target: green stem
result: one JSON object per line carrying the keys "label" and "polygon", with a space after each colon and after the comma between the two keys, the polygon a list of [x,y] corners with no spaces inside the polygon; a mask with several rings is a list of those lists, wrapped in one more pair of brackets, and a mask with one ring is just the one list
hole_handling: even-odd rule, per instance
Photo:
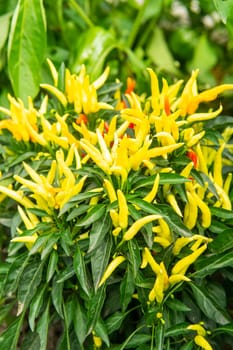
{"label": "green stem", "polygon": [[73,7],[73,8],[85,22],[89,27],[93,27],[95,25],[92,22],[80,6],[75,0],[69,0],[70,6]]}
{"label": "green stem", "polygon": [[136,19],[134,23],[131,31],[127,41],[127,46],[130,48],[132,48],[134,42],[138,32],[140,28],[142,18],[144,14],[144,12],[150,0],[145,0],[144,4],[143,5],[139,11],[137,15]]}

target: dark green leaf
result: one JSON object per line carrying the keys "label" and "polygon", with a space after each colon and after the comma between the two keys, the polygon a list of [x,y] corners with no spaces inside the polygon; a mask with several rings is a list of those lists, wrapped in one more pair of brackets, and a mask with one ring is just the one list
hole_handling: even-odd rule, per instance
{"label": "dark green leaf", "polygon": [[210,208],[212,215],[225,219],[233,219],[233,212],[229,210],[223,209],[225,208],[210,207]]}
{"label": "dark green leaf", "polygon": [[68,265],[60,274],[56,276],[57,280],[57,283],[61,283],[69,279],[75,275],[75,271],[73,265]]}
{"label": "dark green leaf", "polygon": [[83,290],[86,294],[88,296],[90,296],[91,291],[91,287],[88,281],[86,269],[86,267],[83,255],[78,245],[76,245],[75,254],[74,253],[73,263],[74,269],[78,280]]}
{"label": "dark green leaf", "polygon": [[165,330],[165,337],[175,337],[181,335],[189,334],[193,331],[191,331],[186,327],[190,324],[188,323],[182,323],[174,326],[170,327],[169,328]]}
{"label": "dark green leaf", "polygon": [[229,249],[233,248],[233,240],[232,229],[228,229],[221,232],[209,245],[209,249],[214,252],[216,253],[220,253],[224,252]]}
{"label": "dark green leaf", "polygon": [[104,240],[102,244],[97,248],[91,256],[91,261],[92,277],[94,285],[95,290],[97,290],[98,286],[98,285],[107,266],[109,262],[110,255],[111,253],[112,241],[110,237],[107,238],[109,239]]}
{"label": "dark green leaf", "polygon": [[164,323],[160,322],[159,322],[155,329],[155,333],[156,345],[158,350],[163,350],[164,348],[164,338],[165,328]]}
{"label": "dark green leaf", "polygon": [[55,277],[53,280],[51,295],[53,304],[57,312],[62,319],[63,317],[63,312],[62,308],[63,298],[63,284],[62,282],[58,283]]}
{"label": "dark green leaf", "polygon": [[18,340],[20,333],[24,317],[24,313],[22,313],[20,317],[17,317],[15,321],[0,335],[0,349],[5,350],[16,350],[17,346]]}
{"label": "dark green leaf", "polygon": [[[170,173],[160,173],[160,179],[159,183],[160,185],[165,184],[181,184],[191,181],[188,179],[178,174]],[[154,183],[156,175],[153,175],[149,177],[144,177],[144,178],[139,180],[135,182],[133,186],[134,190],[138,189],[138,188],[152,187]]]}
{"label": "dark green leaf", "polygon": [[70,213],[67,218],[67,221],[74,220],[72,219],[77,219],[80,215],[84,214],[89,209],[89,205],[83,204],[79,206],[78,207],[73,209]]}
{"label": "dark green leaf", "polygon": [[212,320],[222,325],[229,323],[230,319],[230,318],[225,311],[221,309],[219,305],[212,299],[207,291],[203,288],[192,282],[191,281],[189,285],[190,285],[193,292],[193,296],[202,312],[208,317]]}
{"label": "dark green leaf", "polygon": [[12,263],[11,261],[11,265],[9,268],[8,273],[6,277],[6,280],[3,285],[4,290],[6,294],[10,293],[14,293],[14,291],[18,288],[18,284],[20,280],[21,276],[29,261],[30,257],[29,257],[27,252],[20,255],[16,256],[15,261],[14,259]]}
{"label": "dark green leaf", "polygon": [[24,271],[21,277],[18,289],[18,298],[20,306],[20,308],[25,309],[27,308],[31,300],[35,294],[37,290],[37,288],[40,283],[42,278],[43,265],[40,261],[36,260],[38,261],[31,261]]}
{"label": "dark green leaf", "polygon": [[[142,334],[136,334],[128,341],[127,345],[124,346],[124,349],[130,349],[135,348],[140,345],[151,341],[151,336],[150,334],[146,334],[140,333]],[[159,347],[158,349],[160,349]]]}
{"label": "dark green leaf", "polygon": [[123,313],[127,308],[127,307],[131,300],[135,289],[135,282],[132,269],[128,266],[126,270],[125,275],[121,282],[120,287],[120,299],[122,307]]}
{"label": "dark green leaf", "polygon": [[83,343],[87,335],[87,320],[86,311],[82,306],[78,298],[75,298],[74,300],[73,315],[74,326],[75,332],[81,346],[82,346]]}
{"label": "dark green leaf", "polygon": [[29,320],[29,324],[32,331],[34,331],[35,325],[35,320],[38,316],[40,312],[43,302],[44,294],[47,287],[48,286],[44,285],[43,288],[39,289],[35,295],[34,296],[30,304],[29,314],[28,318]]}
{"label": "dark green leaf", "polygon": [[102,217],[103,217],[104,214],[106,210],[106,206],[102,204],[97,204],[89,210],[88,214],[75,225],[79,227],[86,226],[88,226]]}
{"label": "dark green leaf", "polygon": [[97,321],[100,315],[105,299],[106,291],[105,292],[105,287],[104,285],[99,288],[98,288],[96,293],[90,298],[88,303],[87,318],[87,325],[88,333],[89,333],[95,328],[96,324]]}
{"label": "dark green leaf", "polygon": [[53,276],[57,266],[58,260],[58,254],[56,250],[53,250],[50,255],[48,265],[46,276],[46,280],[48,283]]}
{"label": "dark green leaf", "polygon": [[40,350],[46,350],[47,348],[48,329],[49,323],[49,310],[50,302],[48,302],[46,308],[43,313],[39,321],[38,320],[37,331],[38,332],[40,339]]}
{"label": "dark green leaf", "polygon": [[172,310],[180,311],[185,312],[191,311],[191,309],[181,301],[177,299],[170,299],[166,301],[166,305]]}
{"label": "dark green leaf", "polygon": [[226,324],[225,325],[214,329],[213,334],[214,336],[217,332],[217,334],[219,333],[223,333],[223,334],[227,333],[228,334],[233,335],[233,322]]}
{"label": "dark green leaf", "polygon": [[127,315],[126,313],[123,313],[119,311],[117,311],[106,319],[105,322],[108,332],[109,335],[120,328],[123,321]]}
{"label": "dark green leaf", "polygon": [[8,69],[15,95],[21,98],[26,103],[28,96],[35,97],[39,90],[39,85],[41,81],[41,66],[44,59],[46,44],[46,28],[45,15],[42,0],[20,0],[15,10],[12,20],[8,45]]}
{"label": "dark green leaf", "polygon": [[203,257],[199,259],[196,265],[196,268],[197,272],[195,272],[195,276],[202,278],[213,273],[214,272],[220,269],[228,266],[232,266],[233,262],[233,251],[228,252],[230,253],[215,254],[212,256]]}
{"label": "dark green leaf", "polygon": [[106,212],[104,218],[101,218],[97,221],[93,223],[90,233],[90,242],[88,252],[90,252],[97,248],[103,241],[104,240],[107,233],[109,233],[111,226],[111,222],[110,218],[109,213]]}
{"label": "dark green leaf", "polygon": [[139,270],[139,268],[141,264],[141,256],[138,244],[136,240],[130,240],[129,242],[128,240],[128,245],[129,259],[130,265],[131,263],[134,278],[136,278]]}
{"label": "dark green leaf", "polygon": [[99,336],[102,340],[107,346],[108,347],[110,347],[110,345],[107,329],[105,324],[101,318],[100,317],[97,321],[95,328],[95,330],[94,330],[97,336]]}

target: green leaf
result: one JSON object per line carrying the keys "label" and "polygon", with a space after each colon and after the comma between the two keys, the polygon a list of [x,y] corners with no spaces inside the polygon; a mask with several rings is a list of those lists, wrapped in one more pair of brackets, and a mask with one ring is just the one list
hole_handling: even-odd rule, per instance
{"label": "green leaf", "polygon": [[180,73],[176,67],[174,58],[173,58],[168,46],[167,43],[166,39],[162,30],[162,29],[157,26],[156,26],[150,39],[149,44],[146,50],[146,52],[149,57],[152,61],[158,68],[160,70],[164,70],[168,72],[172,73],[176,75]]}
{"label": "green leaf", "polygon": [[211,298],[208,292],[203,288],[192,282],[189,283],[189,284],[193,292],[193,296],[197,303],[199,307],[206,316],[217,323],[223,325],[229,323],[230,319],[230,318],[225,311],[221,309],[219,305],[217,305],[215,301]]}
{"label": "green leaf", "polygon": [[172,230],[178,234],[185,237],[190,236],[192,235],[191,231],[184,225],[182,221],[174,211],[172,208],[167,205],[163,204],[152,204],[145,201],[141,199],[135,198],[129,198],[130,202],[137,205],[138,206],[144,211],[149,214],[161,215],[166,221]]}
{"label": "green leaf", "polygon": [[91,261],[92,277],[94,285],[95,290],[99,289],[98,288],[98,285],[106,268],[108,264],[111,252],[112,245],[112,241],[110,237],[107,238],[109,239],[104,240],[101,245],[97,248],[91,256]]}
{"label": "green leaf", "polygon": [[165,337],[175,337],[181,335],[189,334],[193,331],[191,331],[186,327],[190,324],[188,323],[181,323],[179,324],[174,325],[176,326],[169,327],[169,328],[165,330]]}
{"label": "green leaf", "polygon": [[177,299],[170,299],[166,301],[166,305],[172,310],[180,311],[182,312],[186,312],[191,311],[191,309],[181,301]]}
{"label": "green leaf", "polygon": [[57,266],[58,260],[58,254],[56,250],[53,250],[50,255],[48,265],[46,276],[46,281],[49,282],[53,276]]}
{"label": "green leaf", "polygon": [[30,257],[28,256],[28,252],[27,252],[20,255],[16,256],[15,260],[11,261],[11,264],[7,274],[6,279],[3,285],[4,292],[7,294],[12,293],[14,293],[17,288],[18,288],[18,284],[21,278],[21,276],[29,261]]}
{"label": "green leaf", "polygon": [[109,233],[111,226],[111,222],[110,217],[108,212],[106,212],[104,218],[100,218],[98,221],[94,222],[90,231],[90,242],[88,252],[89,253],[95,249],[102,243],[105,238],[106,234]]}
{"label": "green leaf", "polygon": [[1,29],[0,38],[0,50],[2,50],[4,46],[8,36],[9,27],[10,23],[10,20],[12,15],[11,13],[7,13],[5,14],[0,16],[0,26],[2,30]]}
{"label": "green leaf", "polygon": [[110,31],[98,26],[94,26],[89,29],[84,31],[79,37],[75,46],[74,53],[71,59],[71,69],[76,72],[79,72],[82,64],[85,64],[89,73],[91,74],[91,79],[96,79],[100,75],[103,70],[104,66],[104,62],[109,53],[118,45],[114,37]]}
{"label": "green leaf", "polygon": [[232,9],[233,5],[233,0],[214,0],[214,3],[217,10],[224,24],[226,24],[228,20],[232,19],[233,15]]}
{"label": "green leaf", "polygon": [[105,322],[107,329],[109,335],[120,328],[123,321],[127,315],[126,313],[123,313],[119,311],[117,311],[106,319]]}
{"label": "green leaf", "polygon": [[20,333],[24,317],[24,313],[22,313],[20,317],[16,318],[16,319],[0,336],[0,349],[15,350],[16,350],[17,346],[18,340]]}
{"label": "green leaf", "polygon": [[[89,209],[89,205],[88,205],[85,204],[81,205],[71,211],[67,218],[67,221],[74,220],[72,219],[77,219],[77,217],[85,213]],[[60,214],[59,215],[60,217]]]}
{"label": "green leaf", "polygon": [[84,310],[84,309],[78,298],[74,298],[73,316],[74,328],[75,332],[81,346],[85,340],[87,335],[87,321],[86,310]]}
{"label": "green leaf", "polygon": [[228,253],[216,254],[213,256],[209,256],[200,258],[196,264],[196,268],[195,277],[202,278],[213,273],[213,272],[217,271],[222,268],[229,266],[232,266],[233,262],[233,250]]}
{"label": "green leaf", "polygon": [[223,334],[227,333],[228,334],[233,335],[233,322],[226,324],[225,325],[214,329],[215,330],[212,332],[214,336],[217,332],[217,334],[219,333],[223,333]]}
{"label": "green leaf", "polygon": [[227,210],[223,208],[211,207],[210,208],[212,215],[225,219],[233,219],[233,212],[231,210]]}
{"label": "green leaf", "polygon": [[109,349],[110,345],[107,329],[105,324],[101,318],[100,317],[97,321],[96,325],[94,330],[97,336],[99,336],[102,340],[107,346]]}
{"label": "green leaf", "polygon": [[88,333],[89,333],[95,328],[96,324],[97,321],[100,315],[103,305],[105,301],[105,296],[106,294],[105,287],[104,285],[99,288],[98,288],[96,293],[90,298],[88,303],[87,318],[87,325]]}
{"label": "green leaf", "polygon": [[133,274],[134,278],[136,278],[139,270],[139,268],[141,264],[141,257],[140,250],[138,244],[136,240],[130,240],[129,242],[128,240],[128,245],[129,259],[128,259],[132,267]]}
{"label": "green leaf", "polygon": [[27,308],[30,303],[31,300],[35,294],[40,283],[42,278],[42,273],[44,265],[44,264],[37,260],[38,261],[31,261],[24,271],[21,277],[18,289],[18,298],[20,310],[22,307],[22,310]]}
{"label": "green leaf", "polygon": [[75,225],[79,227],[86,226],[88,226],[92,224],[94,222],[101,218],[104,214],[106,210],[106,206],[102,204],[97,204],[89,210],[88,214]]}
{"label": "green leaf", "polygon": [[46,308],[43,313],[39,321],[38,320],[37,331],[38,332],[40,339],[40,350],[46,350],[47,348],[48,329],[49,323],[49,310],[50,302],[48,302]]}
{"label": "green leaf", "polygon": [[[160,178],[159,183],[160,185],[165,184],[182,184],[188,182],[190,182],[190,180],[178,174],[170,173],[160,173]],[[133,185],[133,189],[135,190],[142,187],[143,188],[148,187],[146,186],[152,187],[154,183],[156,175],[153,175],[149,177],[144,177],[141,179],[136,181]]]}
{"label": "green leaf", "polygon": [[86,294],[88,296],[90,296],[91,292],[91,287],[88,281],[86,269],[86,267],[83,255],[78,245],[76,245],[75,254],[74,253],[73,263],[74,269],[78,280],[83,290]]}
{"label": "green leaf", "polygon": [[220,253],[224,252],[229,249],[233,248],[233,240],[232,229],[228,229],[221,232],[209,245],[209,249],[215,253]]}
{"label": "green leaf", "polygon": [[30,304],[29,314],[28,318],[29,320],[29,324],[32,331],[34,331],[35,327],[35,320],[38,316],[40,312],[43,302],[44,294],[47,287],[47,285],[44,285],[42,289],[39,289],[33,298]]}
{"label": "green leaf", "polygon": [[[124,349],[130,349],[135,348],[140,345],[151,341],[151,336],[150,334],[146,334],[140,333],[142,334],[136,334],[128,341],[127,345],[124,346]],[[159,349],[161,348],[156,348]]]}
{"label": "green leaf", "polygon": [[26,103],[28,96],[35,97],[39,90],[39,85],[41,81],[41,65],[44,60],[46,44],[46,20],[42,0],[19,0],[18,4],[15,10],[12,20],[8,44],[8,70],[12,85],[15,95],[21,98]]}
{"label": "green leaf", "polygon": [[120,299],[122,307],[122,310],[125,311],[132,298],[135,288],[135,282],[132,269],[128,266],[126,270],[125,275],[121,282],[120,287]]}
{"label": "green leaf", "polygon": [[53,280],[51,295],[53,304],[57,312],[62,319],[63,319],[63,312],[62,308],[63,298],[63,283],[61,282],[58,283],[57,279],[55,277]]}

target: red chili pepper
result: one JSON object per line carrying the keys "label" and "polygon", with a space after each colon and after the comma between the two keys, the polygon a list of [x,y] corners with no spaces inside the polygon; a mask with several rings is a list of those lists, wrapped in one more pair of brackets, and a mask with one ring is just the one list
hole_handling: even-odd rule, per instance
{"label": "red chili pepper", "polygon": [[195,169],[197,166],[198,161],[198,157],[196,153],[192,150],[189,150],[186,155],[187,155],[187,156],[194,164]]}
{"label": "red chili pepper", "polygon": [[170,110],[170,106],[169,99],[167,95],[165,95],[164,98],[164,109],[167,116],[169,116],[171,114]]}
{"label": "red chili pepper", "polygon": [[128,127],[132,129],[134,129],[135,125],[134,123],[130,123]]}
{"label": "red chili pepper", "polygon": [[127,80],[127,87],[125,91],[125,94],[129,94],[134,91],[136,85],[136,81],[130,77],[128,77]]}
{"label": "red chili pepper", "polygon": [[83,121],[85,125],[86,124],[88,123],[88,119],[86,115],[84,114],[79,114],[78,118],[76,120],[76,124],[80,125]]}

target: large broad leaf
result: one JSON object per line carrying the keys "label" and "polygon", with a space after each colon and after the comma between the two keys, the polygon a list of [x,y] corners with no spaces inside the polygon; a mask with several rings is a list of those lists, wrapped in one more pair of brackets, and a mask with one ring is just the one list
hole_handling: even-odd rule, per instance
{"label": "large broad leaf", "polygon": [[110,218],[109,213],[106,213],[104,217],[105,218],[101,218],[93,224],[90,233],[90,243],[88,252],[90,252],[97,248],[102,243],[105,238],[106,234],[109,233],[111,226],[111,222]]}
{"label": "large broad leaf", "polygon": [[190,281],[190,285],[193,293],[193,297],[194,297],[199,307],[206,316],[217,323],[223,325],[227,324],[230,322],[230,318],[225,311],[225,310],[221,309],[221,308],[205,289],[191,282]]}
{"label": "large broad leaf", "polygon": [[42,0],[19,0],[18,4],[15,10],[12,21],[11,26],[8,45],[8,69],[14,93],[25,102],[28,96],[35,97],[39,90],[39,86],[41,79],[41,66],[45,56],[46,40],[46,24],[43,4]]}

